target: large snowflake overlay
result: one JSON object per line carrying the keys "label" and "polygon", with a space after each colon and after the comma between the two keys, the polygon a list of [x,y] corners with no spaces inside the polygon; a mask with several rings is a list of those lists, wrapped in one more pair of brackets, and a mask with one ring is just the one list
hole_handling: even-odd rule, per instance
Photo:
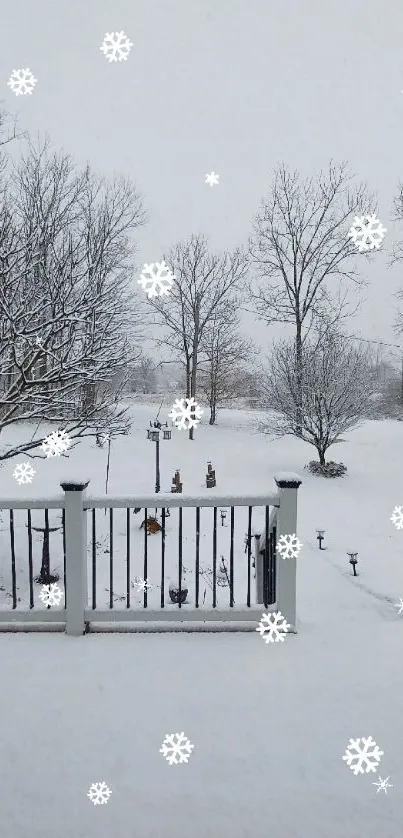
{"label": "large snowflake overlay", "polygon": [[297,558],[300,551],[303,545],[297,538],[296,534],[292,534],[288,535],[280,535],[277,545],[277,551],[283,559],[293,558]]}
{"label": "large snowflake overlay", "polygon": [[62,592],[59,586],[55,583],[52,583],[48,585],[42,585],[42,588],[39,597],[43,603],[47,606],[59,605],[62,598]]}
{"label": "large snowflake overlay", "polygon": [[32,467],[29,462],[25,462],[17,464],[14,470],[13,475],[19,485],[31,483],[35,474],[36,473]]}
{"label": "large snowflake overlay", "polygon": [[194,398],[176,399],[171,411],[168,415],[179,430],[194,428],[200,421],[203,411],[197,404]]}
{"label": "large snowflake overlay", "polygon": [[106,784],[105,782],[101,782],[97,783],[92,783],[87,795],[93,803],[95,805],[99,805],[107,803],[112,792]]}
{"label": "large snowflake overlay", "polygon": [[67,450],[70,444],[70,439],[67,433],[62,430],[53,432],[47,437],[45,439],[41,446],[42,449],[48,458],[56,456],[59,456]]}
{"label": "large snowflake overlay", "polygon": [[212,187],[219,184],[219,175],[217,175],[213,170],[210,174],[206,174],[205,179],[205,183]]}
{"label": "large snowflake overlay", "polygon": [[102,51],[109,62],[126,61],[133,44],[127,37],[123,31],[120,32],[106,33],[100,49]]}
{"label": "large snowflake overlay", "polygon": [[37,81],[37,79],[33,75],[29,68],[24,69],[13,70],[9,80],[7,83],[16,96],[29,94],[30,96]]}
{"label": "large snowflake overlay", "polygon": [[396,506],[393,511],[390,519],[397,529],[403,529],[403,507],[401,506]]}
{"label": "large snowflake overlay", "polygon": [[384,752],[380,750],[371,736],[354,739],[350,738],[345,754],[343,759],[351,769],[356,776],[360,773],[364,773],[375,772],[377,767]]}
{"label": "large snowflake overlay", "polygon": [[360,217],[356,216],[353,224],[348,233],[348,238],[352,238],[353,242],[357,245],[359,252],[362,252],[375,249],[379,249],[382,241],[387,231],[383,226],[375,214]]}
{"label": "large snowflake overlay", "polygon": [[175,277],[173,273],[163,261],[149,264],[145,263],[141,274],[141,278],[137,281],[146,293],[149,299],[159,296],[168,295],[172,287]]}
{"label": "large snowflake overlay", "polygon": [[194,745],[185,736],[183,731],[182,733],[167,734],[160,749],[160,751],[170,765],[182,763],[187,763],[194,748]]}
{"label": "large snowflake overlay", "polygon": [[263,613],[262,616],[261,621],[256,629],[266,643],[273,642],[284,642],[284,636],[288,631],[290,624],[288,624],[280,611],[276,612]]}

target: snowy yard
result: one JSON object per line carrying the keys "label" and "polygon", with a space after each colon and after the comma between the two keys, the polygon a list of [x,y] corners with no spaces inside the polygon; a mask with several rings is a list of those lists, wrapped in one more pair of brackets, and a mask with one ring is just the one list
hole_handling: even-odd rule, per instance
{"label": "snowy yard", "polygon": [[[400,457],[403,426],[400,422],[372,422],[350,434],[329,454],[349,466],[346,478],[334,481],[315,478],[302,468],[315,452],[292,438],[273,442],[254,431],[255,413],[244,411],[222,411],[217,429],[202,423],[192,444],[179,431],[161,450],[162,489],[168,489],[175,468],[180,468],[185,493],[201,493],[208,459],[217,471],[217,493],[255,493],[273,490],[272,475],[279,470],[297,471],[304,480],[299,491],[298,535],[303,545],[298,561],[297,598],[298,634],[286,637],[284,643],[265,644],[257,634],[221,634],[88,635],[77,639],[57,634],[0,634],[0,708],[1,734],[0,835],[12,838],[258,838],[400,838],[403,823],[402,696],[403,616],[394,605],[403,595],[403,534],[389,520],[394,507],[403,503]],[[68,475],[91,478],[88,493],[103,494],[106,452],[87,441],[72,451],[68,460],[32,461],[37,473],[32,485],[19,488],[11,476],[15,462],[5,463],[0,478],[1,496],[50,496],[59,491],[59,480]],[[144,440],[147,423],[156,413],[151,407],[135,406],[132,435],[113,444],[110,495],[154,491],[154,446]],[[384,754],[376,772],[356,776],[342,759],[350,738],[372,736]],[[195,746],[188,764],[170,766],[158,751],[166,734],[182,731]],[[91,783],[105,781],[113,793],[107,805],[94,807],[86,795]],[[346,550],[358,550],[357,578],[353,578]],[[326,552],[317,550],[315,529],[324,527]],[[381,777],[393,784],[386,794],[371,784]]]}

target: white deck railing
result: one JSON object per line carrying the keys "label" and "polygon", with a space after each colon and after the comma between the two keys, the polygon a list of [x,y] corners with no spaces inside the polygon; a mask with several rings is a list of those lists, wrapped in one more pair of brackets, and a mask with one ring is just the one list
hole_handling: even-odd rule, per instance
{"label": "white deck railing", "polygon": [[[272,507],[269,527],[276,526],[278,540],[281,535],[297,533],[297,492],[302,479],[297,474],[282,472],[274,476],[278,491],[264,495],[232,496],[214,495],[209,497],[158,493],[130,497],[86,496],[87,482],[80,481],[60,483],[64,493],[57,498],[31,499],[0,499],[0,509],[52,509],[65,510],[65,578],[66,607],[60,609],[0,610],[0,627],[4,629],[26,628],[29,622],[39,629],[39,622],[50,628],[64,623],[67,635],[82,635],[91,626],[110,631],[112,626],[116,629],[118,623],[124,623],[127,628],[149,630],[173,630],[252,629],[264,610],[262,590],[263,562],[261,550],[256,548],[259,542],[255,537],[255,551],[256,603],[248,608],[242,605],[224,609],[220,608],[202,609],[185,607],[178,612],[177,606],[154,609],[133,610],[93,609],[88,606],[87,527],[87,511],[95,509],[132,509],[138,506],[142,509],[224,507]],[[269,608],[281,611],[294,632],[296,623],[296,559],[276,560],[276,604]]]}

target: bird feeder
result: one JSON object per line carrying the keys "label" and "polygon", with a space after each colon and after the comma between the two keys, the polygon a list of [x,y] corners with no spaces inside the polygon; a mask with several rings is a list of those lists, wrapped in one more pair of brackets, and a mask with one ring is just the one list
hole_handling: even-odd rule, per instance
{"label": "bird feeder", "polygon": [[356,552],[349,552],[347,553],[350,557],[349,562],[352,565],[353,569],[353,576],[357,576],[356,570],[357,558],[358,553]]}
{"label": "bird feeder", "polygon": [[322,542],[324,539],[324,535],[325,531],[321,529],[317,529],[316,531],[317,535],[317,539],[319,543],[319,549],[321,550],[325,548],[322,548]]}

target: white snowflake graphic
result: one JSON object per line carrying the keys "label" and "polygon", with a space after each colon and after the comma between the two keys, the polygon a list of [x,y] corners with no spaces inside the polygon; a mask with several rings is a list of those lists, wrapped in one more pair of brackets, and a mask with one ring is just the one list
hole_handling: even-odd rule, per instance
{"label": "white snowflake graphic", "polygon": [[292,558],[297,558],[300,551],[303,545],[298,539],[295,533],[288,535],[280,535],[277,545],[277,551],[283,559]]}
{"label": "white snowflake graphic", "polygon": [[112,792],[106,784],[105,782],[100,782],[98,783],[92,783],[88,792],[87,795],[93,803],[95,805],[99,805],[107,803]]}
{"label": "white snowflake graphic", "polygon": [[353,224],[348,233],[348,238],[352,238],[353,242],[357,245],[359,252],[362,252],[375,249],[379,249],[382,241],[387,231],[378,219],[375,214],[360,217],[356,216]]}
{"label": "white snowflake graphic", "polygon": [[43,603],[47,606],[59,605],[61,601],[62,597],[62,592],[59,586],[55,583],[52,583],[48,585],[42,585],[41,592],[39,593],[39,597]]}
{"label": "white snowflake graphic", "polygon": [[31,483],[36,472],[32,467],[29,462],[26,462],[17,464],[14,470],[13,475],[14,477],[20,485],[25,484]]}
{"label": "white snowflake graphic", "polygon": [[403,507],[401,506],[396,506],[393,511],[391,516],[390,519],[397,529],[403,529]]}
{"label": "white snowflake graphic", "polygon": [[373,785],[378,786],[377,791],[377,795],[382,789],[387,795],[387,789],[393,787],[393,784],[389,784],[388,782],[390,778],[389,776],[385,779],[383,780],[379,775],[379,782],[377,783],[372,783]]}
{"label": "white snowflake graphic", "polygon": [[141,274],[141,278],[137,281],[146,293],[149,299],[159,296],[168,295],[172,287],[175,277],[173,273],[163,261],[149,264],[145,263]]}
{"label": "white snowflake graphic", "polygon": [[145,579],[145,580],[140,577],[135,577],[135,579],[133,583],[132,584],[138,588],[138,591],[145,591],[152,588],[152,586],[148,581],[148,579]]}
{"label": "white snowflake graphic", "polygon": [[185,736],[183,731],[182,733],[167,734],[160,749],[160,751],[170,765],[182,763],[187,763],[194,748],[194,745]]}
{"label": "white snowflake graphic", "polygon": [[399,602],[393,606],[399,608],[398,614],[401,614],[403,611],[403,598],[399,598]]}
{"label": "white snowflake graphic", "polygon": [[375,772],[377,767],[384,752],[380,750],[371,736],[355,739],[351,738],[342,759],[346,762],[356,776],[360,773],[364,773]]}
{"label": "white snowflake graphic", "polygon": [[58,456],[68,450],[71,441],[67,433],[62,430],[52,432],[48,437],[47,436],[41,446],[42,449],[48,458]]}
{"label": "white snowflake graphic", "polygon": [[179,430],[194,428],[200,421],[203,411],[198,405],[193,397],[189,398],[176,399],[171,411],[168,415]]}
{"label": "white snowflake graphic", "polygon": [[100,49],[102,51],[109,62],[126,61],[129,54],[130,50],[133,45],[123,31],[120,32],[106,33]]}
{"label": "white snowflake graphic", "polygon": [[266,643],[273,642],[284,642],[284,636],[288,631],[290,624],[288,624],[280,611],[276,612],[263,613],[261,620],[256,629]]}
{"label": "white snowflake graphic", "polygon": [[43,337],[40,336],[36,336],[35,344],[40,347],[42,348],[43,341]]}
{"label": "white snowflake graphic", "polygon": [[15,94],[16,96],[29,94],[30,96],[37,81],[28,67],[25,69],[13,70],[13,71],[7,84]]}
{"label": "white snowflake graphic", "polygon": [[205,183],[209,185],[212,187],[219,184],[219,175],[215,174],[214,170],[210,174],[206,174],[205,179]]}

